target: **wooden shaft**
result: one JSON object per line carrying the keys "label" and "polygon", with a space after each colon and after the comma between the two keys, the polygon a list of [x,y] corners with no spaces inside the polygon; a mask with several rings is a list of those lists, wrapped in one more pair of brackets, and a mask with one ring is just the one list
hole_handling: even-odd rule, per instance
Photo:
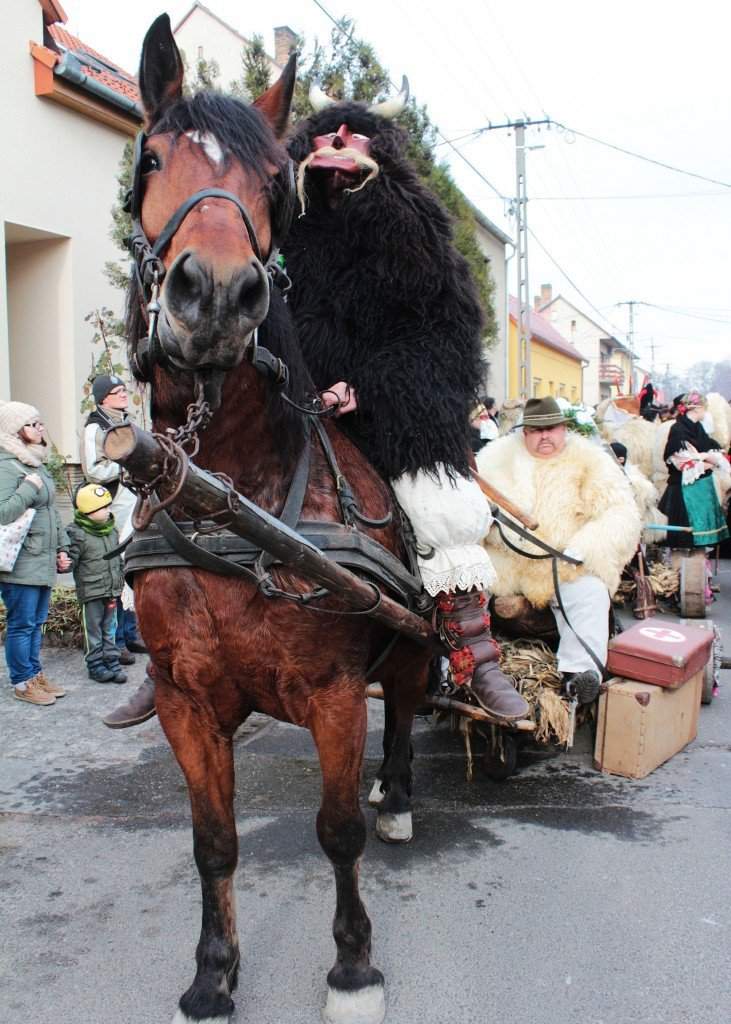
{"label": "wooden shaft", "polygon": [[[535,731],[536,727],[535,723],[529,719],[524,719],[510,723],[506,723],[492,716],[483,709],[445,696],[427,695],[424,699],[424,703],[433,707],[452,712],[480,721],[500,725],[507,728],[519,731]],[[384,699],[383,686],[379,683],[370,683],[366,692],[368,697],[378,699]]]}
{"label": "wooden shaft", "polygon": [[498,490],[484,480],[473,468],[471,471],[472,475],[477,482],[484,495],[524,526],[527,530],[537,530],[540,524],[528,513],[522,510],[512,502]]}
{"label": "wooden shaft", "polygon": [[[326,588],[353,610],[365,611],[373,606],[377,595],[374,588],[349,570],[328,559],[318,548],[242,495],[234,491],[234,510],[227,525],[232,531],[259,546],[289,568]],[[153,435],[131,423],[109,430],[104,439],[104,454],[125,467],[135,479],[151,482],[163,472],[165,453]],[[229,490],[222,481],[191,463],[178,502],[200,518],[224,512],[228,509]],[[430,624],[383,593],[379,606],[369,613],[375,620],[422,643],[431,643],[435,638]],[[157,488],[160,499],[170,494],[178,481],[174,479],[164,479]]]}

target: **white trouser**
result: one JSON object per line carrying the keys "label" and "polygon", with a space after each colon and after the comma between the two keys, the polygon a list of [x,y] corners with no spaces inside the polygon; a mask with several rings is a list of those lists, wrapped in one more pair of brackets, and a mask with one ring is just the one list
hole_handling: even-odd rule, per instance
{"label": "white trouser", "polygon": [[[585,575],[574,581],[560,583],[561,599],[570,623],[582,639],[596,655],[603,665],[606,663],[608,642],[608,620],[610,600],[607,586],[595,576]],[[554,598],[550,605],[556,621],[560,637],[558,652],[558,668],[560,672],[582,672],[588,670],[598,671],[597,667],[566,622]]]}
{"label": "white trouser", "polygon": [[424,588],[433,596],[441,592],[467,591],[474,588],[481,591],[491,589],[495,581],[495,569],[481,541],[488,533],[492,520],[489,503],[474,480],[458,476],[452,481],[440,463],[437,478],[420,470],[414,477],[406,474],[392,481],[393,490],[399,503],[409,517],[417,540],[424,549],[430,549],[429,557],[418,557]]}

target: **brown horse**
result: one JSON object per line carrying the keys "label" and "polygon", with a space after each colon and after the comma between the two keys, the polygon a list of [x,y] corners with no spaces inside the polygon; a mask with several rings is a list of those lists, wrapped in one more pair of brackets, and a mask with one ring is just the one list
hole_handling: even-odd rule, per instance
{"label": "brown horse", "polygon": [[[370,965],[371,925],[358,891],[358,864],[367,836],[358,794],[367,723],[366,668],[391,635],[368,618],[331,614],[266,597],[251,583],[194,568],[142,570],[135,578],[136,609],[150,657],[159,720],[186,778],[191,801],[195,856],[202,886],[202,924],[194,983],[181,998],[175,1021],[223,1024],[231,1015],[239,961],[233,883],[238,851],[234,812],[233,734],[253,710],[311,730],[322,770],[322,798],[317,820],[318,838],[335,871],[337,960],[329,975],[325,1021],[376,1024],[385,1014],[382,973]],[[149,268],[159,266],[162,279],[156,355],[149,353],[154,430],[161,432],[184,422],[196,379],[217,408],[201,439],[196,464],[231,478],[236,489],[268,511],[279,515],[305,438],[305,419],[250,362],[253,334],[289,367],[288,397],[301,404],[311,388],[281,295],[269,284],[267,269],[277,237],[287,156],[278,140],[286,126],[294,81],[294,62],[252,108],[217,94],[182,97],[183,66],[165,15],[151,26],[143,45],[139,80],[146,121],[138,158],[139,175],[132,204],[143,239],[156,246],[157,264],[140,262],[140,279],[131,285],[128,324],[133,340],[144,326],[141,298],[150,299]],[[389,694],[387,755],[380,773],[385,793],[379,816],[397,815],[407,810],[410,789],[409,740],[414,710],[425,688],[428,653],[401,639],[378,674]],[[327,433],[361,510],[372,518],[384,517],[391,505],[390,491],[357,450],[329,424]],[[302,519],[340,521],[339,504],[330,469],[319,447],[313,445]],[[273,573],[279,587],[299,593],[312,589],[308,581],[281,569]],[[369,534],[398,555],[401,540],[393,523]],[[333,613],[341,608],[333,597],[315,603]],[[132,365],[141,356],[131,344]],[[392,697],[399,676],[399,699]]]}

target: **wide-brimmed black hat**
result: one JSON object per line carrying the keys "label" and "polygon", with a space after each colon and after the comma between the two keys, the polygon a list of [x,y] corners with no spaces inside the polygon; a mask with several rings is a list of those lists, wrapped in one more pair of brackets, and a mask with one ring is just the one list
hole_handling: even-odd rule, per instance
{"label": "wide-brimmed black hat", "polygon": [[526,403],[523,415],[523,427],[550,427],[566,423],[567,420],[555,399],[549,395],[543,398],[531,398]]}

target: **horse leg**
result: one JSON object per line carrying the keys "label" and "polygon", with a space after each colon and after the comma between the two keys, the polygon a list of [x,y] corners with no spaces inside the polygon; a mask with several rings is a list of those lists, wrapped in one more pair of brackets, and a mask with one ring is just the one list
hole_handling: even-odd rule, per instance
{"label": "horse leg", "polygon": [[385,795],[384,777],[389,756],[394,742],[395,726],[395,715],[391,689],[384,688],[384,728],[382,741],[383,759],[374,779],[373,785],[369,793],[368,800],[369,806],[376,808],[382,803]]}
{"label": "horse leg", "polygon": [[326,1024],[381,1024],[385,1016],[384,979],[380,971],[370,965],[371,924],[358,892],[358,863],[365,846],[366,836],[365,820],[359,805],[359,787],[365,741],[367,716],[366,703],[361,689],[352,688],[348,699],[339,694],[336,700],[328,694],[311,700],[307,722],[318,750],[322,774],[322,798],[317,820],[318,840],[333,866],[336,886],[336,908],[333,930],[337,951],[336,963],[328,975],[328,995],[322,1017]]}
{"label": "horse leg", "polygon": [[429,663],[422,656],[420,661],[401,657],[383,676],[386,723],[384,731],[384,761],[371,794],[377,796],[376,789],[380,789],[382,798],[373,804],[377,807],[376,835],[383,841],[393,843],[407,843],[413,838],[411,798],[412,790],[412,752],[411,739],[415,710],[423,699]]}
{"label": "horse leg", "polygon": [[234,772],[231,739],[218,734],[202,712],[171,687],[158,685],[156,692],[156,704],[160,721],[187,782],[191,805],[194,841],[194,854],[200,877],[202,894],[202,928],[196,952],[197,971],[193,983],[181,998],[172,1024],[228,1024],[235,1005],[230,994],[236,988],[239,957],[235,918],[235,900],[233,878],[238,856],[238,846],[233,809]]}

